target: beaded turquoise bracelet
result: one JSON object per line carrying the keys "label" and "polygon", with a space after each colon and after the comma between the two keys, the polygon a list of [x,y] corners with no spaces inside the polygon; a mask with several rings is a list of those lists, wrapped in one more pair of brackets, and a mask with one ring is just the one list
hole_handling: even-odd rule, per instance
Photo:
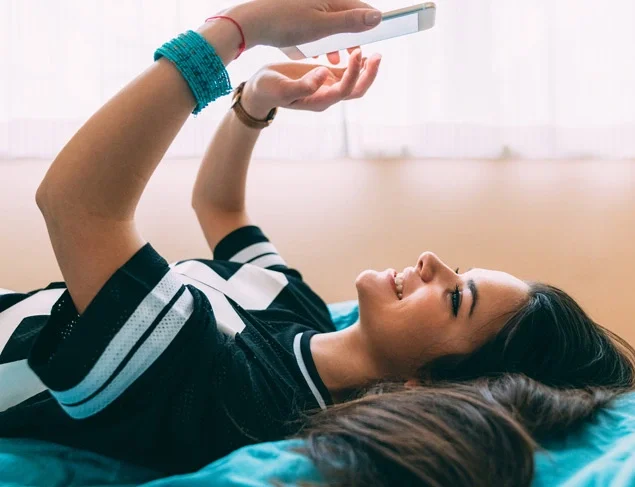
{"label": "beaded turquoise bracelet", "polygon": [[189,30],[161,46],[154,53],[155,62],[162,57],[169,59],[177,68],[187,82],[197,102],[195,109],[192,113],[196,115],[211,102],[232,92],[229,76],[222,61],[214,49],[205,38],[196,32]]}

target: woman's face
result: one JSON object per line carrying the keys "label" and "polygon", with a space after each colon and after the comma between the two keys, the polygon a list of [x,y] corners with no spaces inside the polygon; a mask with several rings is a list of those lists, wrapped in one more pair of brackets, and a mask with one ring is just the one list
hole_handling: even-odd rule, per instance
{"label": "woman's face", "polygon": [[[529,286],[521,280],[504,272],[481,269],[472,269],[458,274],[431,252],[424,252],[419,258],[415,267],[408,267],[398,274],[393,268],[382,272],[370,270],[362,272],[356,280],[360,312],[360,330],[363,334],[373,361],[387,374],[396,374],[400,377],[413,378],[422,365],[442,356],[458,354],[470,354],[490,339],[503,327],[511,313],[518,309],[528,298]],[[402,282],[401,289],[396,283]]]}

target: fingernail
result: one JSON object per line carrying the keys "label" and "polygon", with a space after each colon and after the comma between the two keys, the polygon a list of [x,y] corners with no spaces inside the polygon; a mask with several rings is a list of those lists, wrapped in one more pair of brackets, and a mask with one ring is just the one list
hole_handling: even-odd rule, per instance
{"label": "fingernail", "polygon": [[370,11],[365,14],[364,19],[364,23],[369,26],[374,26],[380,23],[381,19],[382,16],[380,12],[376,11]]}

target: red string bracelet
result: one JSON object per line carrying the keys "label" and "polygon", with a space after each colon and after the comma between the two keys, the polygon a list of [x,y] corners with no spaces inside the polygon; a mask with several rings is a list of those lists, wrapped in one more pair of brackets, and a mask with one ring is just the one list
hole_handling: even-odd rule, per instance
{"label": "red string bracelet", "polygon": [[231,18],[227,16],[218,15],[220,16],[215,16],[207,18],[205,22],[215,19],[225,19],[230,21],[236,25],[240,32],[242,40],[239,46],[239,51],[234,59],[237,59],[244,51],[246,47],[244,32],[238,22]]}

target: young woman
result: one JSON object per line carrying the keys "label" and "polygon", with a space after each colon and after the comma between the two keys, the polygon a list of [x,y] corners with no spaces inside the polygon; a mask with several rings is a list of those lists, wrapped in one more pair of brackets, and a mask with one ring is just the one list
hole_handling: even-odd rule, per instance
{"label": "young woman", "polygon": [[589,319],[570,297],[552,287],[527,283],[502,272],[474,269],[459,275],[428,251],[401,273],[366,271],[357,278],[360,323],[336,333],[325,303],[303,282],[301,274],[288,266],[259,228],[251,225],[243,203],[248,162],[260,129],[271,121],[274,106],[320,111],[341,100],[362,96],[378,73],[379,56],[363,60],[359,51],[352,53],[347,70],[288,63],[264,68],[236,93],[239,101],[226,116],[206,154],[194,191],[193,205],[215,259],[186,260],[170,266],[137,231],[134,218],[136,206],[151,175],[191,111],[198,112],[211,98],[210,92],[227,92],[226,65],[243,49],[259,44],[290,46],[342,31],[367,30],[378,23],[378,12],[355,0],[307,0],[290,4],[281,0],[256,0],[230,9],[161,52],[165,55],[105,104],[77,133],[54,160],[35,197],[46,223],[64,282],[26,294],[0,296],[0,436],[38,438],[90,450],[171,473],[193,470],[246,444],[283,438],[297,431],[297,413],[345,400],[381,380],[396,380],[410,385],[436,378],[467,378],[513,370],[561,387],[593,385],[629,387],[633,380],[632,349]]}

